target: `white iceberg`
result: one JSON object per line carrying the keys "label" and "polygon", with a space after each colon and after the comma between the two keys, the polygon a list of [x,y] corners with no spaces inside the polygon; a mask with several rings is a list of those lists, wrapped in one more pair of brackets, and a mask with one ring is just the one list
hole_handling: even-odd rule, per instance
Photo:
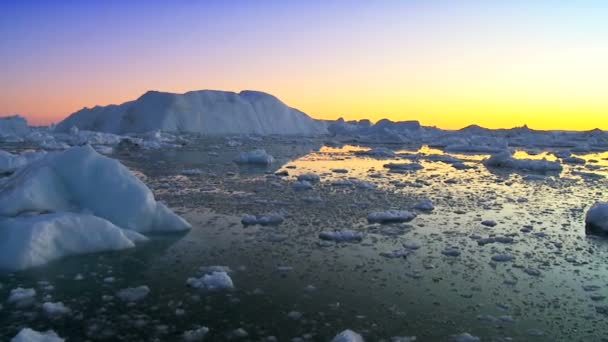
{"label": "white iceberg", "polygon": [[81,130],[106,132],[119,134],[128,133],[139,133],[159,130],[171,132],[190,133],[198,133],[206,135],[256,134],[265,135],[273,134],[284,135],[315,135],[327,133],[326,124],[311,118],[303,112],[289,107],[272,95],[256,91],[243,91],[239,93],[224,91],[202,90],[180,94],[150,91],[135,100],[121,104],[102,107],[86,108],[74,113],[57,125],[56,130],[67,133],[73,125]]}
{"label": "white iceberg", "polygon": [[15,216],[29,212],[81,212],[85,211],[106,220],[123,229],[130,229],[138,232],[171,231],[181,231],[189,229],[190,225],[160,202],[156,202],[151,191],[120,162],[103,156],[88,146],[74,147],[63,152],[50,154],[20,169],[6,181],[0,185],[0,216]]}
{"label": "white iceberg", "polygon": [[18,169],[45,155],[45,152],[25,152],[19,155],[16,155],[0,150],[0,174],[8,174],[12,173]]}

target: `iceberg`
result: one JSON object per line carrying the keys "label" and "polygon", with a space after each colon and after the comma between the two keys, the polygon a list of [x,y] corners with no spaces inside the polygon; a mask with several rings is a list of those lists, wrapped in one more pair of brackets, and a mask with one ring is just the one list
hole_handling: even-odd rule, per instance
{"label": "iceberg", "polygon": [[67,132],[73,127],[84,130],[121,134],[126,133],[140,133],[159,130],[182,133],[197,133],[205,135],[239,135],[248,134],[271,135],[318,135],[327,133],[326,122],[314,120],[299,110],[289,107],[272,95],[257,91],[243,91],[239,93],[211,90],[200,90],[181,94],[153,91],[149,91],[135,100],[118,105],[102,106],[91,108],[85,108],[71,115],[57,125],[56,130],[60,132]]}

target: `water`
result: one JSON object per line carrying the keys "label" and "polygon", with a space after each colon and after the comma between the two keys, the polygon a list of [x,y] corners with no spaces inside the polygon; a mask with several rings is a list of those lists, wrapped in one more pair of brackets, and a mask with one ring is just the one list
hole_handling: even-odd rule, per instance
{"label": "water", "polygon": [[[358,157],[352,152],[368,148],[359,146],[323,147],[313,140],[298,144],[258,141],[234,148],[218,147],[219,142],[211,141],[196,149],[124,154],[116,156],[133,169],[142,173],[157,197],[167,202],[193,224],[193,230],[185,235],[154,237],[149,243],[129,251],[68,258],[34,270],[0,276],[0,298],[17,286],[37,288],[37,304],[17,310],[6,302],[0,314],[0,336],[6,341],[24,325],[39,330],[53,329],[71,340],[179,340],[183,332],[203,325],[211,328],[206,340],[238,339],[232,332],[240,327],[249,334],[240,340],[261,340],[274,335],[281,341],[299,337],[307,340],[326,341],[345,328],[354,329],[370,341],[388,340],[395,336],[417,336],[419,341],[442,341],[457,333],[468,332],[489,341],[506,339],[545,341],[563,340],[602,341],[608,328],[608,317],[600,312],[608,294],[608,240],[584,235],[584,212],[594,201],[603,199],[607,180],[582,178],[575,171],[606,173],[605,155],[584,155],[584,159],[596,159],[597,171],[580,166],[566,166],[563,172],[530,179],[527,174],[503,170],[488,170],[479,162],[486,156],[453,154],[474,168],[457,171],[450,164],[427,160],[423,155],[444,153],[427,147],[398,150],[403,156],[400,160]],[[198,275],[199,266],[228,265],[236,288],[230,291],[202,292],[186,286],[186,278]],[[365,218],[371,210],[410,209],[421,198],[431,198],[436,209],[407,223],[388,225],[369,225]],[[238,150],[263,146],[280,161],[270,168],[240,167],[231,162]],[[367,234],[361,243],[325,243],[317,237],[321,230],[349,228]],[[287,219],[278,227],[241,226],[241,214],[262,214],[271,212],[282,212]],[[121,288],[149,285],[151,292],[143,301],[130,305],[111,297]],[[50,301],[61,301],[74,312],[62,318],[47,318],[39,308],[46,295]],[[304,171],[320,174],[322,181],[309,191],[295,191],[288,185]],[[425,169],[402,174],[390,173],[382,165],[416,159]],[[331,185],[333,181],[342,179],[373,182],[375,189]],[[420,246],[405,258],[385,258],[381,253],[414,245]],[[494,262],[492,256],[502,253],[514,255],[514,261]],[[519,151],[515,157],[540,158],[552,155]],[[186,176],[179,174],[186,168],[199,168],[203,175]],[[479,238],[502,237],[502,242],[479,245]],[[457,248],[461,254],[455,257],[441,254],[447,248]],[[481,224],[482,219],[498,222],[492,229]],[[291,175],[279,178],[272,173],[284,169]],[[306,197],[319,197],[322,202],[308,203]],[[331,169],[346,169],[349,173],[335,173]],[[79,273],[83,280],[73,280]]]}

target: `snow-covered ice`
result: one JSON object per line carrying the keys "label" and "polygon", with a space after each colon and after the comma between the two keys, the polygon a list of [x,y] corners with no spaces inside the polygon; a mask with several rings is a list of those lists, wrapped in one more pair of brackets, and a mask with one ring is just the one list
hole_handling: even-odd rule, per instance
{"label": "snow-covered ice", "polygon": [[213,271],[206,274],[199,278],[188,278],[186,284],[194,288],[197,288],[211,290],[216,290],[233,289],[234,287],[233,281],[226,271]]}
{"label": "snow-covered ice", "polygon": [[544,159],[540,160],[526,159],[517,159],[512,157],[511,151],[506,150],[498,153],[492,154],[489,158],[484,161],[484,166],[492,168],[504,168],[539,172],[562,171],[562,165],[556,161],[549,161]]}

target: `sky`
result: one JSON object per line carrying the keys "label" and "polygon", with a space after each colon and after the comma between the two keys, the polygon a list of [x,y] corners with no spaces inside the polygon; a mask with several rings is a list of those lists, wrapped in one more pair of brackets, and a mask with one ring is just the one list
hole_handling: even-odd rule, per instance
{"label": "sky", "polygon": [[240,91],[246,89],[265,91],[316,118],[419,120],[422,124],[454,129],[473,124],[494,128],[526,125],[539,129],[608,129],[608,1],[484,0],[457,1],[357,0],[304,0],[300,1],[250,0],[132,0],[66,1],[2,0],[0,4],[0,115],[21,114],[34,124],[57,122],[76,110],[97,105],[116,104],[135,99],[148,90],[176,92],[205,89]]}

